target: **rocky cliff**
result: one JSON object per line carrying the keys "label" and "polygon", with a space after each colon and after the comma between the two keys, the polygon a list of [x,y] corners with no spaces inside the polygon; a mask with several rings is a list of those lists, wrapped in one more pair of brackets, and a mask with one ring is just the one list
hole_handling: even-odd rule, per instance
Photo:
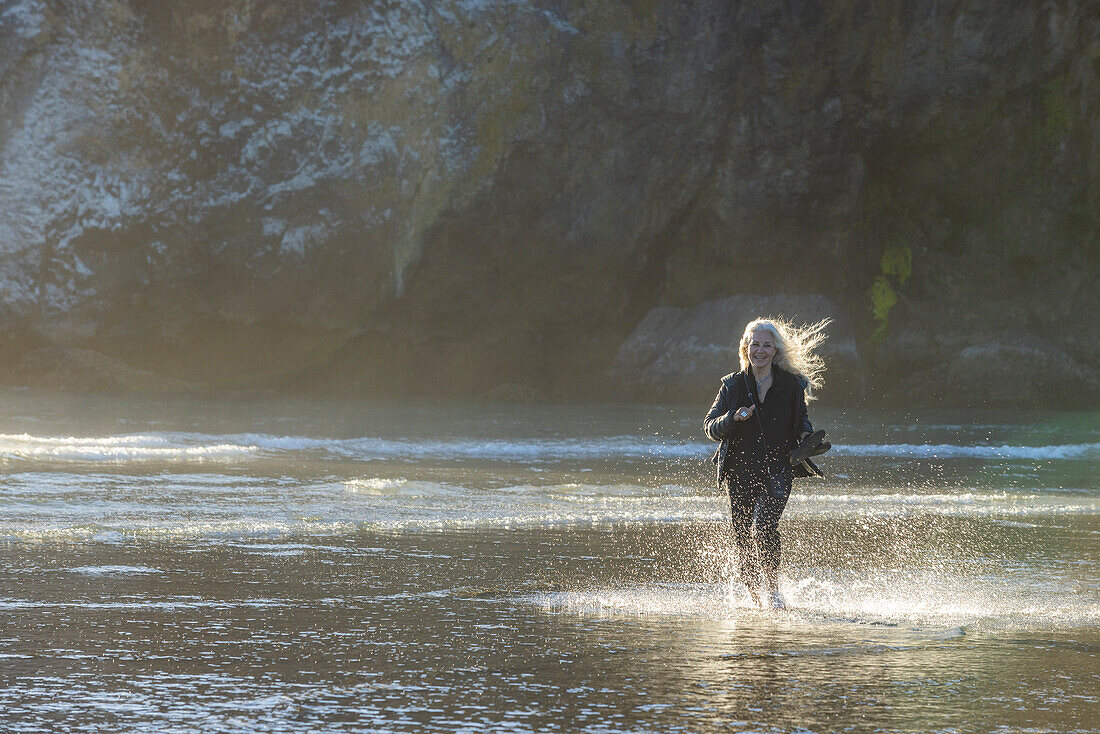
{"label": "rocky cliff", "polygon": [[1015,405],[1021,400],[1096,406],[1100,349],[1096,326],[1100,206],[1100,12],[1092,2],[862,2],[506,0],[283,1],[10,0],[0,5],[0,373],[6,382],[102,389],[183,390],[261,386],[325,391],[618,397],[644,384],[645,394],[708,399],[718,375],[661,379],[636,345],[668,363],[688,343],[730,349],[710,326],[693,341],[674,334],[652,343],[669,313],[684,316],[727,298],[777,294],[828,307],[838,321],[844,399],[909,399]]}

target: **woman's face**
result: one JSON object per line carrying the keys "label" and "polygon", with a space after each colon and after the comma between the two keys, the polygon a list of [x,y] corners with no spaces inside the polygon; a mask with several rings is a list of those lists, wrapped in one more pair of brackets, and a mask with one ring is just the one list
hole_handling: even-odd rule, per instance
{"label": "woman's face", "polygon": [[757,371],[766,371],[770,369],[772,361],[777,351],[775,346],[773,337],[768,330],[754,330],[748,348],[749,361]]}

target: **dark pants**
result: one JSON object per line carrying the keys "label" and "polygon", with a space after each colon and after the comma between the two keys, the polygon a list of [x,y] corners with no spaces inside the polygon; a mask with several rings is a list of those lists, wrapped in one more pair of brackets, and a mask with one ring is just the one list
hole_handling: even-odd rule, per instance
{"label": "dark pants", "polygon": [[[787,501],[786,496],[781,499],[774,498],[767,490],[767,476],[765,468],[761,466],[752,471],[739,472],[736,476],[727,475],[725,483],[730,500],[732,525],[735,544],[739,554],[740,577],[751,589],[760,586],[762,572],[766,585],[774,588],[776,582],[780,560],[781,546],[778,525]],[[792,476],[790,467],[772,469],[780,472],[788,494],[791,486]]]}

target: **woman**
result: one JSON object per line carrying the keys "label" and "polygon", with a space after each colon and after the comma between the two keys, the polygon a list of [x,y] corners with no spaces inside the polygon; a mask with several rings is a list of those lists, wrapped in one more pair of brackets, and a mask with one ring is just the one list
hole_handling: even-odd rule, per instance
{"label": "woman", "polygon": [[[719,487],[729,494],[734,538],[740,557],[740,576],[756,604],[779,610],[784,604],[778,588],[780,549],[778,524],[790,491],[793,475],[807,476],[817,471],[809,461],[792,469],[791,453],[807,436],[819,442],[823,432],[814,433],[806,412],[806,402],[813,399],[812,389],[821,387],[824,362],[813,351],[825,338],[823,331],[829,319],[799,329],[783,319],[757,319],[747,324],[739,346],[740,371],[724,377],[717,396],[704,421],[705,435],[721,444],[714,457]],[[798,450],[800,455],[808,451],[805,445]]]}

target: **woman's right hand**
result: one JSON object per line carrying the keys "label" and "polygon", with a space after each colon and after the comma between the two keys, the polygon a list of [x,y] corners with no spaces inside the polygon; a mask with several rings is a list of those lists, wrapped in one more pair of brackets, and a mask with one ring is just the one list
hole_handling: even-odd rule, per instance
{"label": "woman's right hand", "polygon": [[745,407],[741,407],[734,411],[733,412],[733,420],[736,422],[741,422],[750,418],[755,410],[755,405]]}

